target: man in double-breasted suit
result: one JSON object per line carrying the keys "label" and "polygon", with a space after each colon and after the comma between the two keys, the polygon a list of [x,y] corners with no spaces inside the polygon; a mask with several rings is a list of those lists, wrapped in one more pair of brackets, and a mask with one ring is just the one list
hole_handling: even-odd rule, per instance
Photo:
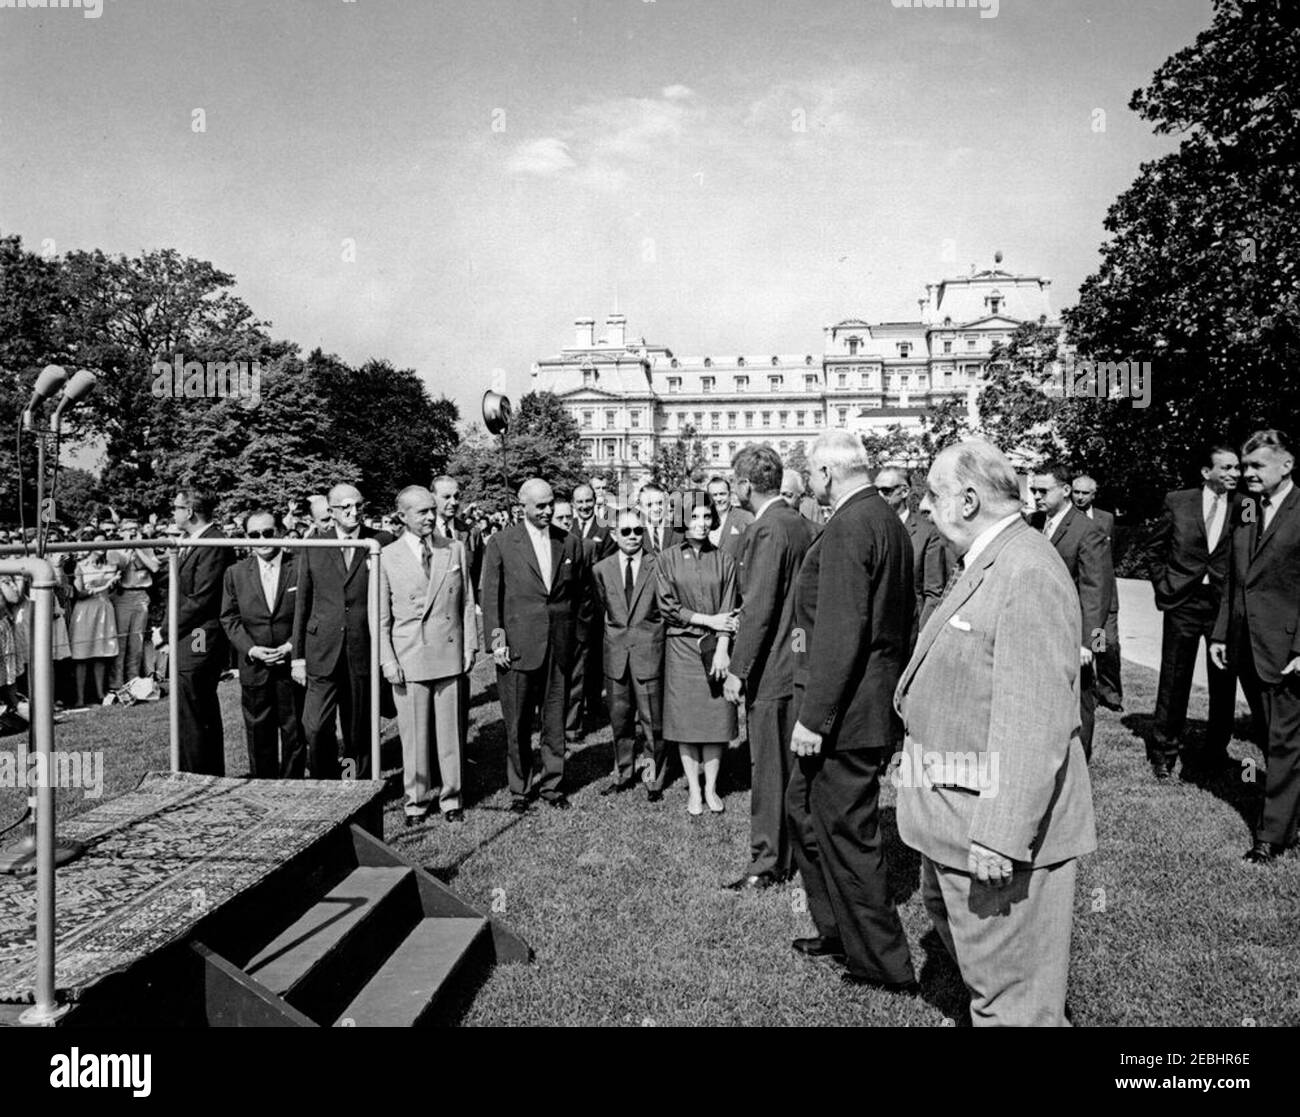
{"label": "man in double-breasted suit", "polygon": [[[1230,763],[1227,748],[1233,729],[1237,686],[1235,672],[1218,668],[1208,650],[1227,578],[1234,526],[1239,519],[1239,457],[1235,450],[1220,445],[1209,450],[1201,469],[1203,484],[1198,488],[1171,492],[1165,498],[1161,523],[1153,542],[1152,580],[1156,606],[1163,613],[1160,674],[1148,757],[1157,779],[1168,779],[1181,752],[1184,777],[1190,779]],[[1183,735],[1195,661],[1203,637],[1207,643],[1208,724],[1203,746],[1194,753]]]}
{"label": "man in double-breasted suit", "polygon": [[909,508],[911,490],[907,472],[898,467],[886,467],[877,473],[875,484],[881,496],[899,516],[908,532],[913,547],[913,582],[917,605],[912,644],[942,597],[951,569],[951,558],[948,548],[928,517],[918,509]]}
{"label": "man in double-breasted suit", "polygon": [[903,732],[890,700],[907,656],[914,608],[911,547],[905,529],[871,484],[872,469],[857,434],[836,429],[819,435],[810,454],[812,488],[819,500],[833,509],[829,522],[808,549],[794,585],[794,624],[790,635],[794,659],[795,718],[790,745],[797,758],[787,790],[791,842],[818,935],[791,944],[801,955],[838,957],[846,966],[843,982],[906,994],[916,992],[915,976],[900,918],[888,891],[878,801],[880,776]]}
{"label": "man in double-breasted suit", "polygon": [[[301,723],[304,693],[291,679],[292,633],[297,580],[294,556],[274,546],[255,546],[253,553],[225,571],[221,623],[238,657],[242,709],[248,746],[250,773],[254,778],[301,778],[305,772],[306,748]],[[253,539],[272,538],[279,534],[274,513],[258,510],[248,516],[244,534]]]}
{"label": "man in double-breasted suit", "polygon": [[381,551],[379,640],[381,668],[393,689],[403,752],[405,814],[408,822],[421,820],[429,813],[432,782],[432,756],[435,748],[440,776],[438,806],[447,822],[462,822],[462,767],[463,747],[460,680],[471,670],[478,642],[471,564],[464,543],[435,532],[436,502],[433,493],[420,486],[408,486],[397,494],[397,513],[406,531]]}
{"label": "man in double-breasted suit", "polygon": [[1095,827],[1087,761],[1078,734],[1078,600],[1070,578],[1047,540],[1022,522],[1018,479],[1006,458],[987,442],[968,441],[943,450],[931,467],[924,506],[959,558],[958,576],[923,631],[897,688],[896,707],[906,726],[907,740],[895,772],[899,834],[922,855],[922,893],[936,930],[970,990],[972,1022],[978,1026],[1063,1026],[1077,858],[1096,848]]}
{"label": "man in double-breasted suit", "polygon": [[643,527],[638,513],[631,508],[619,514],[614,534],[618,551],[598,561],[591,575],[603,617],[603,672],[615,749],[615,780],[601,794],[617,794],[635,787],[636,723],[639,719],[652,762],[644,781],[650,802],[661,801],[667,773],[667,752],[662,734],[663,670],[665,623],[659,610],[656,589],[656,556],[643,553]]}
{"label": "man in double-breasted suit", "polygon": [[588,582],[578,539],[550,524],[555,500],[547,482],[533,478],[519,489],[524,519],[490,538],[483,563],[483,625],[497,668],[497,682],[507,740],[508,778],[513,813],[525,813],[532,788],[532,711],[540,703],[542,711],[541,746],[543,770],[535,791],[549,806],[567,810],[570,804],[562,789],[565,744],[564,725],[567,692],[575,648],[577,616]]}
{"label": "man in double-breasted suit", "polygon": [[[578,741],[583,733],[597,728],[603,711],[602,698],[603,675],[602,662],[602,614],[594,585],[589,583],[586,600],[579,612],[575,653],[566,714],[566,740]],[[581,544],[585,565],[589,572],[596,563],[617,550],[610,527],[600,524],[595,517],[595,495],[590,485],[582,484],[575,488],[571,502],[573,521],[568,529]]]}
{"label": "man in double-breasted suit", "polygon": [[[1097,701],[1106,707],[1123,712],[1122,662],[1118,633],[1119,596],[1117,590],[1112,593],[1104,628],[1105,643],[1094,662],[1096,679]],[[1113,566],[1115,513],[1095,507],[1097,487],[1096,479],[1081,473],[1072,481],[1070,497],[1073,505],[1102,529],[1109,547]]]}
{"label": "man in double-breasted suit", "polygon": [[750,862],[739,878],[725,886],[734,891],[767,888],[789,877],[793,871],[784,796],[791,768],[789,745],[793,725],[794,671],[793,662],[794,582],[814,536],[811,525],[780,494],[783,471],[779,455],[767,446],[742,448],[732,464],[738,493],[753,519],[746,532],[739,573],[741,610],[723,694],[735,704],[745,701],[751,757]]}
{"label": "man in double-breasted suit", "polygon": [[[171,650],[176,657],[179,676],[178,688],[180,769],[187,772],[224,776],[224,733],[217,690],[221,675],[228,663],[229,647],[220,620],[224,574],[234,557],[231,548],[197,547],[182,548],[178,565],[177,582],[179,605],[177,613],[178,647]],[[211,495],[192,489],[181,489],[173,500],[173,522],[192,540],[225,537],[211,522],[216,503]]]}
{"label": "man in double-breasted suit", "polygon": [[1247,492],[1242,504],[1242,520],[1234,530],[1227,584],[1214,630],[1211,655],[1220,668],[1236,667],[1245,690],[1262,709],[1267,732],[1264,796],[1253,844],[1244,857],[1257,864],[1271,864],[1283,851],[1297,844],[1297,827],[1300,822],[1300,492],[1293,479],[1295,456],[1289,438],[1279,430],[1256,431],[1243,446],[1242,476]]}
{"label": "man in double-breasted suit", "polygon": [[720,521],[718,528],[710,531],[710,542],[739,563],[745,543],[745,533],[754,520],[752,512],[743,507],[733,507],[731,503],[731,484],[725,477],[716,477],[708,482],[707,491],[709,500],[717,512]]}
{"label": "man in double-breasted suit", "polygon": [[[435,534],[447,539],[461,542],[465,550],[468,564],[468,578],[476,602],[481,596],[480,578],[485,547],[483,535],[478,527],[466,522],[459,517],[460,505],[459,482],[447,475],[439,475],[431,484],[436,506]],[[462,744],[467,743],[470,700],[470,673],[459,676],[460,708],[460,735]]]}
{"label": "man in double-breasted suit", "polygon": [[1097,700],[1096,685],[1096,658],[1106,647],[1106,622],[1112,598],[1116,591],[1109,538],[1101,527],[1071,504],[1069,474],[1059,465],[1048,465],[1031,475],[1030,489],[1038,510],[1033,523],[1051,542],[1064,562],[1075,585],[1080,605],[1080,678],[1079,693],[1081,738],[1086,757],[1091,757]]}
{"label": "man in double-breasted suit", "polygon": [[[306,687],[303,722],[308,749],[308,762],[313,778],[370,778],[369,718],[370,714],[370,650],[367,552],[363,547],[306,549],[297,564],[298,584],[295,606],[292,671],[295,682]],[[362,498],[355,486],[343,484],[332,487],[328,499],[332,522],[316,537],[346,539],[375,539],[382,547],[393,540],[392,534],[367,528],[361,522]],[[341,770],[334,722],[336,713],[341,714],[346,769]]]}

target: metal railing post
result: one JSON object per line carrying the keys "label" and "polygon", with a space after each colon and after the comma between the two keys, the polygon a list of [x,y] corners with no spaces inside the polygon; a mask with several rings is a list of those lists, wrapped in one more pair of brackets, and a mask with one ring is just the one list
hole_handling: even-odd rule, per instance
{"label": "metal railing post", "polygon": [[179,577],[179,549],[173,546],[168,553],[168,604],[167,608],[168,640],[169,718],[169,755],[171,773],[180,772],[180,723],[178,699],[179,693],[178,617],[179,595],[178,581]]}
{"label": "metal railing post", "polygon": [[380,709],[381,693],[380,650],[379,642],[380,582],[380,548],[377,542],[371,541],[366,558],[368,569],[368,628],[370,640],[370,699],[371,779],[377,780],[381,778],[381,749],[380,745],[381,725]]}

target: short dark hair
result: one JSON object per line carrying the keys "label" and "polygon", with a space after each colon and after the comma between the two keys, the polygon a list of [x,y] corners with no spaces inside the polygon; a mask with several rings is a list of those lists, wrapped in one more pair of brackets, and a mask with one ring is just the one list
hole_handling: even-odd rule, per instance
{"label": "short dark hair", "polygon": [[1201,462],[1203,468],[1214,469],[1214,457],[1218,454],[1230,454],[1234,457],[1240,458],[1237,448],[1221,443],[1207,445],[1203,452]]}
{"label": "short dark hair", "polygon": [[780,492],[784,473],[784,469],[780,457],[770,446],[747,446],[741,449],[733,461],[732,471],[738,479],[747,479],[757,492],[768,494]]}
{"label": "short dark hair", "polygon": [[1293,452],[1290,440],[1284,432],[1274,427],[1255,431],[1247,440],[1242,449],[1242,454],[1249,454],[1257,449],[1266,447],[1293,456]]}
{"label": "short dark hair", "polygon": [[708,497],[707,492],[697,489],[688,489],[681,493],[682,521],[683,526],[689,525],[694,509],[698,506],[706,507],[710,517],[710,530],[715,530],[721,526],[721,517],[717,508]]}
{"label": "short dark hair", "polygon": [[1032,473],[1041,476],[1050,476],[1060,485],[1070,485],[1072,479],[1071,472],[1060,461],[1050,461],[1040,465],[1032,470]]}
{"label": "short dark hair", "polygon": [[716,474],[708,480],[707,485],[711,485],[715,483],[722,483],[727,489],[729,493],[731,489],[731,484],[728,478],[720,474]]}
{"label": "short dark hair", "polygon": [[177,489],[177,495],[185,500],[194,514],[205,520],[212,520],[214,516],[216,507],[216,499],[213,494],[205,490],[187,486],[182,486]]}

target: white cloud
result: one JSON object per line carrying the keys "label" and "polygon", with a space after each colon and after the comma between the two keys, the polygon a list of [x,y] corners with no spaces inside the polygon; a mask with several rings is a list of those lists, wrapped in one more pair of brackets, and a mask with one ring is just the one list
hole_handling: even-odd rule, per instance
{"label": "white cloud", "polygon": [[518,146],[508,159],[506,166],[507,172],[515,174],[529,174],[544,177],[552,177],[577,165],[568,152],[567,144],[559,138],[548,137],[526,142]]}
{"label": "white cloud", "polygon": [[693,92],[689,87],[679,84],[672,84],[665,87],[662,91],[663,97],[669,100],[683,100],[688,99],[693,96]]}

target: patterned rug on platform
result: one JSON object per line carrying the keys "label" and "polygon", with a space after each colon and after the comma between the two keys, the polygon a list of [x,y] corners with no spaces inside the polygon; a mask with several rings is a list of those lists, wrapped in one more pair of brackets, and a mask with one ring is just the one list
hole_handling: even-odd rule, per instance
{"label": "patterned rug on platform", "polygon": [[[75,1000],[98,980],[183,937],[202,916],[254,884],[320,839],[382,792],[382,785],[374,782],[230,779],[188,774],[148,773],[135,790],[58,824],[60,837],[86,844],[84,855],[56,871],[56,984],[62,998]],[[0,876],[0,1003],[31,1003],[35,979],[35,876]]]}

